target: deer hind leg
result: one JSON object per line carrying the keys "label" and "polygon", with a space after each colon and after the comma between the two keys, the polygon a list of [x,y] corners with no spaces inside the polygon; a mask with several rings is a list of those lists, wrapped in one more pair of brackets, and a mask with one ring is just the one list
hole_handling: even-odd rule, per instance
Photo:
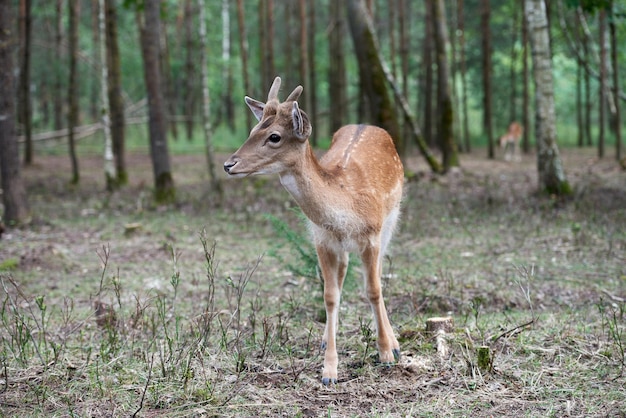
{"label": "deer hind leg", "polygon": [[382,253],[380,247],[373,245],[369,245],[361,254],[365,272],[365,283],[366,291],[373,313],[377,329],[379,356],[381,363],[391,363],[398,359],[400,355],[400,349],[399,344],[394,334],[390,321],[389,321],[382,294],[381,282],[382,260]]}
{"label": "deer hind leg", "polygon": [[318,244],[317,249],[318,258],[324,282],[324,297],[326,312],[326,324],[322,342],[322,348],[325,352],[324,357],[324,366],[322,376],[322,382],[326,385],[337,382],[337,374],[338,358],[336,346],[336,334],[338,323],[338,317],[342,286],[346,272],[348,263],[348,254],[342,251],[338,252],[330,248]]}

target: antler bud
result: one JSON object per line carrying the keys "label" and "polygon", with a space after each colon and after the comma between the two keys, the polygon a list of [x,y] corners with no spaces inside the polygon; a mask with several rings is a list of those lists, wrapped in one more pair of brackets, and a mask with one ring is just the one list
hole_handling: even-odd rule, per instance
{"label": "antler bud", "polygon": [[274,99],[278,101],[278,92],[280,88],[281,84],[281,78],[277,76],[274,80],[269,92],[267,102],[274,100]]}

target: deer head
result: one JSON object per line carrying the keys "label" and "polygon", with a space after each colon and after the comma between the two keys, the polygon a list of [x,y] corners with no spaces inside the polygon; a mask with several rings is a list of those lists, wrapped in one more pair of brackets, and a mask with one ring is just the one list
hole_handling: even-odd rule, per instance
{"label": "deer head", "polygon": [[270,89],[266,104],[245,95],[245,102],[259,122],[251,131],[247,140],[224,164],[224,169],[230,176],[243,177],[251,175],[281,173],[289,169],[303,154],[308,146],[307,142],[312,130],[308,116],[299,108],[297,100],[303,90],[302,86],[297,86],[284,102],[279,102],[278,93],[281,83],[280,77],[276,77]]}

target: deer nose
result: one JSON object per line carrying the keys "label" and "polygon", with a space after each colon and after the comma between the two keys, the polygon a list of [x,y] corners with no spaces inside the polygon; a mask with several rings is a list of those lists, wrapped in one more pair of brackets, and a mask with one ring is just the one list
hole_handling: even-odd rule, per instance
{"label": "deer nose", "polygon": [[235,157],[231,157],[230,159],[225,162],[223,166],[226,173],[230,174],[230,170],[236,165],[239,159]]}

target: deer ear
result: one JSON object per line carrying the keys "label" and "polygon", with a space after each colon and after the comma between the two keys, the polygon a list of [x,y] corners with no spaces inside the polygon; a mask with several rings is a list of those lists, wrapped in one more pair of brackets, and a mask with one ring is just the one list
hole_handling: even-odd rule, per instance
{"label": "deer ear", "polygon": [[248,106],[258,121],[262,119],[264,107],[265,107],[265,103],[259,101],[251,98],[247,96],[244,97],[245,101]]}
{"label": "deer ear", "polygon": [[307,115],[299,109],[298,103],[295,100],[293,103],[292,114],[294,134],[300,141],[304,141],[310,137],[312,130],[309,120]]}

